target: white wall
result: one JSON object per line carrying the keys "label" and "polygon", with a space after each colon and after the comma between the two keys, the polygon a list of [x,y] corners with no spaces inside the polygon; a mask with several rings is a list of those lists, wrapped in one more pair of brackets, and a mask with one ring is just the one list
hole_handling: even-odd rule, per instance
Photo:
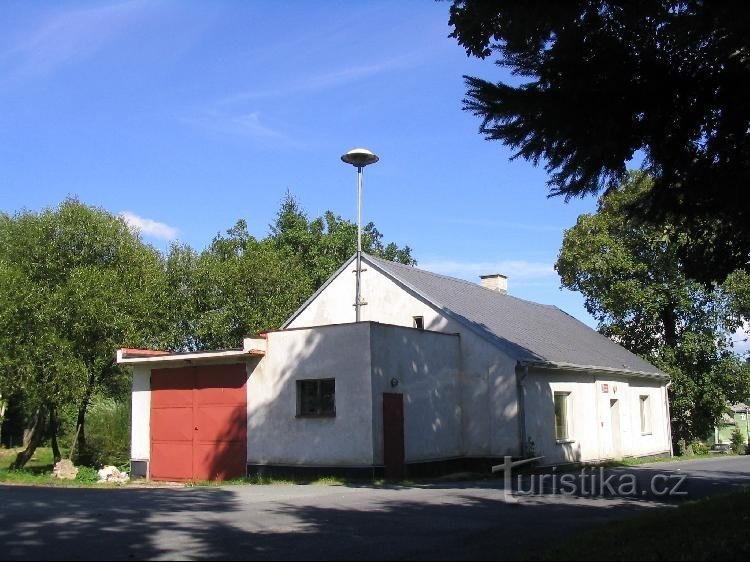
{"label": "white wall", "polygon": [[[460,346],[459,336],[372,323],[371,339],[372,371],[372,397],[373,441],[375,465],[383,464],[383,393],[398,393],[403,395],[404,413],[404,441],[406,462],[414,462],[459,457],[464,451],[461,427],[462,414],[461,405],[461,388],[459,376]],[[391,386],[394,378],[398,386]]]}
{"label": "white wall", "polygon": [[[642,456],[663,453],[671,450],[669,419],[667,408],[667,390],[665,385],[655,381],[635,379],[630,381],[628,388],[629,394],[630,412],[629,412],[631,423],[630,428],[631,438],[629,454],[633,456]],[[640,413],[640,395],[646,395],[650,396],[651,420],[651,433],[641,434]]]}
{"label": "white wall", "polygon": [[142,366],[133,366],[131,413],[131,460],[150,460],[150,409],[151,397],[150,380],[151,368]]}
{"label": "white wall", "polygon": [[[248,399],[248,462],[252,464],[270,464],[316,466],[369,466],[373,465],[371,372],[370,355],[370,325],[364,323],[274,332],[268,334],[267,355],[252,367],[247,387]],[[336,416],[331,418],[297,418],[296,380],[336,378]]]}
{"label": "white wall", "polygon": [[[536,454],[545,456],[543,464],[566,462],[589,462],[605,459],[662,454],[670,450],[664,383],[639,378],[604,376],[567,371],[531,370],[523,383],[525,390],[526,434],[535,442]],[[569,392],[569,442],[561,443],[555,439],[554,392]],[[640,425],[640,395],[651,396],[652,426],[650,434],[642,435]],[[618,455],[613,441],[611,400],[619,400],[620,429],[620,446]]]}
{"label": "white wall", "polygon": [[[447,316],[402,285],[396,282],[365,261],[362,276],[362,297],[368,304],[362,308],[361,320],[411,327],[415,316],[423,316],[426,330],[461,334],[461,362],[460,375],[462,383],[461,402],[464,455],[478,457],[520,454],[515,377],[515,361],[495,346],[469,329],[463,324]],[[290,324],[292,328],[354,321],[354,264],[341,272]]]}

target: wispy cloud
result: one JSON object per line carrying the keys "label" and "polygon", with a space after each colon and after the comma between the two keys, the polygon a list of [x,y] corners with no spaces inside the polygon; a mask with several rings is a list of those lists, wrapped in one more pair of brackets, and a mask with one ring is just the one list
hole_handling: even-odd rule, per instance
{"label": "wispy cloud", "polygon": [[481,275],[495,273],[500,273],[508,276],[511,280],[520,281],[538,280],[555,277],[556,273],[552,264],[541,262],[533,262],[522,260],[480,261],[463,261],[439,259],[419,261],[419,267],[425,270],[475,281]]}
{"label": "wispy cloud", "polygon": [[271,142],[285,146],[293,146],[301,148],[301,143],[283,131],[280,126],[268,124],[262,117],[260,111],[232,111],[213,108],[195,110],[192,114],[179,118],[182,122],[211,132],[244,137],[266,143]]}
{"label": "wispy cloud", "polygon": [[311,74],[294,81],[268,88],[252,89],[229,95],[219,100],[218,105],[226,105],[268,98],[275,98],[298,94],[317,92],[343,86],[359,80],[381,74],[390,71],[411,67],[423,59],[424,55],[415,53],[396,56],[367,64],[357,64]]}
{"label": "wispy cloud", "polygon": [[135,18],[146,4],[143,0],[130,0],[128,1],[82,8],[64,10],[47,17],[34,29],[22,31],[10,44],[0,51],[0,63],[6,68],[5,74],[12,79],[30,78],[50,73],[67,64],[93,54],[134,22]]}
{"label": "wispy cloud", "polygon": [[134,213],[128,211],[124,211],[119,214],[131,229],[135,230],[145,235],[164,240],[173,240],[177,237],[179,232],[177,228],[168,225],[148,218],[142,217]]}

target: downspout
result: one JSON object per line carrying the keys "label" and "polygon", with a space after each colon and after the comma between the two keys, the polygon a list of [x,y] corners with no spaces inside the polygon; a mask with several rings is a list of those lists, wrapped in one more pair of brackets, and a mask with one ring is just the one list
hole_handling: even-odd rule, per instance
{"label": "downspout", "polygon": [[665,403],[667,415],[667,431],[669,448],[670,456],[674,457],[673,445],[671,423],[671,416],[669,403],[668,394],[669,389],[672,384],[671,379],[665,386]]}
{"label": "downspout", "polygon": [[[516,371],[517,392],[518,410],[519,426],[520,452],[520,456],[524,457],[526,453],[525,449],[527,441],[525,401],[525,388],[523,384],[529,373],[529,369],[528,364],[523,365],[524,370],[523,374],[519,376],[518,371]],[[519,361],[519,367],[521,364]]]}

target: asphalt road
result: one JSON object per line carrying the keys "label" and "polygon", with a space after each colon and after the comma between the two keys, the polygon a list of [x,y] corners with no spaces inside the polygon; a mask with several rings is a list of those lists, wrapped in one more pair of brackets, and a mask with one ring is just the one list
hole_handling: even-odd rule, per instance
{"label": "asphalt road", "polygon": [[560,473],[549,473],[539,491],[539,482],[526,476],[519,484],[526,491],[537,484],[536,494],[506,494],[502,481],[443,483],[405,487],[338,486],[232,486],[212,488],[53,489],[0,485],[0,558],[13,560],[254,559],[512,559],[583,529],[696,497],[750,485],[750,457],[731,457],[673,463],[660,463],[636,468],[572,474],[564,491]]}

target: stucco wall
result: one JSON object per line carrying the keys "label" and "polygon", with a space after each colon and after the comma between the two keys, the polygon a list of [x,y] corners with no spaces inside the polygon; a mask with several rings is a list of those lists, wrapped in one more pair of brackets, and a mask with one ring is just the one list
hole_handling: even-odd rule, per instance
{"label": "stucco wall", "polygon": [[383,393],[403,393],[405,462],[424,461],[457,457],[463,455],[461,395],[461,387],[459,378],[460,346],[459,336],[372,323],[371,340],[372,370],[372,408],[374,453],[375,465],[383,464]]}
{"label": "stucco wall", "polygon": [[[373,461],[372,426],[372,403],[369,324],[363,323],[268,333],[267,355],[252,368],[248,383],[248,462],[252,464],[281,464],[311,466],[371,466]],[[319,379],[336,378],[336,416],[331,418],[297,418],[296,380]]]}
{"label": "stucco wall", "polygon": [[[423,316],[426,330],[461,334],[461,363],[460,376],[462,384],[461,401],[464,455],[478,457],[520,454],[515,375],[515,361],[497,347],[430,304],[404,286],[378,271],[373,265],[365,262],[362,277],[362,297],[368,304],[362,308],[362,319],[389,324],[412,327],[414,316]],[[292,328],[354,321],[354,277],[353,264],[340,273],[290,324]]]}
{"label": "stucco wall", "polygon": [[[661,454],[670,450],[667,412],[665,402],[665,388],[663,383],[645,379],[594,375],[565,371],[531,370],[523,382],[525,398],[526,435],[534,442],[536,454],[544,456],[543,464],[553,464],[563,462],[588,462],[604,459]],[[569,441],[557,442],[555,434],[555,420],[553,396],[555,392],[570,392],[569,413]],[[640,395],[650,395],[651,417],[651,431],[646,434],[641,434],[640,415]],[[617,411],[610,408],[612,399],[619,401],[619,445],[613,434],[613,413]]]}
{"label": "stucco wall", "polygon": [[131,459],[138,460],[150,460],[150,406],[151,400],[150,377],[151,371],[149,367],[135,366],[133,369],[131,411]]}

